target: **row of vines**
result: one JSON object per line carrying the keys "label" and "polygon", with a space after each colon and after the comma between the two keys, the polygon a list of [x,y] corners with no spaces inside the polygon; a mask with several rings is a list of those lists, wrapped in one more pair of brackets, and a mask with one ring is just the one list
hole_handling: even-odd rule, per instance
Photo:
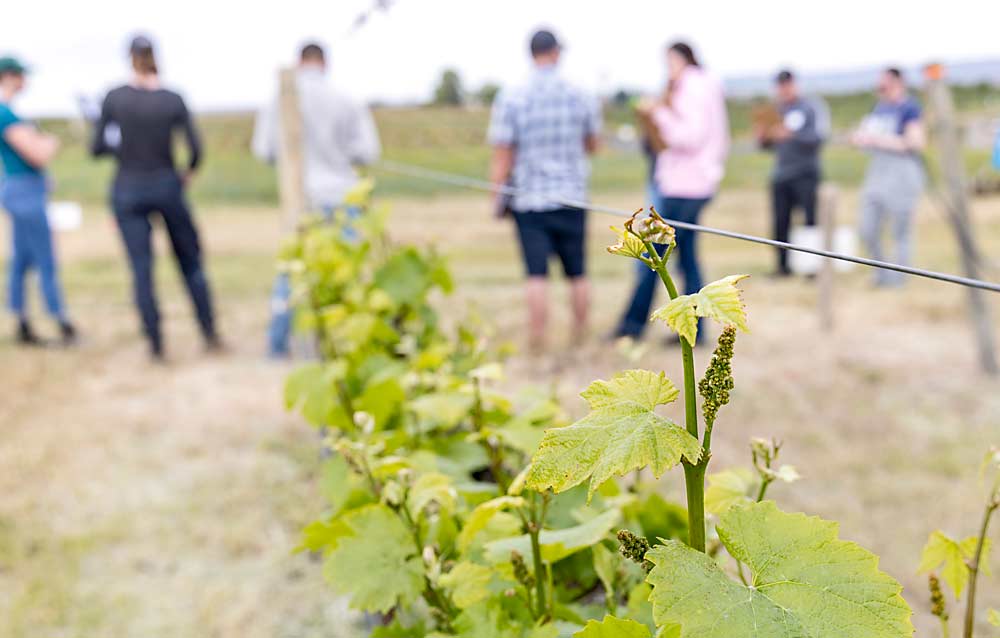
{"label": "row of vines", "polygon": [[[431,302],[453,287],[445,261],[432,251],[391,242],[385,211],[368,206],[371,184],[353,194],[353,205],[368,209],[350,228],[339,218],[305,227],[281,259],[293,277],[298,328],[314,340],[319,357],[290,374],[285,402],[323,433],[323,516],[305,529],[301,549],[321,557],[326,580],[371,622],[373,637],[591,638],[891,637],[912,635],[911,611],[896,580],[879,570],[876,555],[838,536],[837,523],[783,510],[766,498],[772,484],[797,480],[795,468],[779,463],[779,442],[752,440],[747,467],[708,474],[714,435],[723,432],[733,380],[732,361],[738,334],[748,328],[738,276],[724,277],[692,295],[679,295],[667,267],[674,242],[674,231],[655,212],[626,221],[609,252],[640,261],[658,273],[671,299],[651,319],[679,334],[684,374],[679,386],[658,371],[628,369],[582,390],[590,412],[572,423],[552,392],[526,389],[512,396],[500,392],[504,358],[488,337],[488,327],[474,317],[446,324]],[[936,531],[928,543],[920,568],[928,572],[934,608],[946,636],[950,612],[937,575],[967,604],[963,625],[967,637],[975,623],[975,582],[990,550],[986,527],[1000,501],[996,481],[988,491],[980,534],[958,541]],[[692,345],[704,319],[720,323],[720,336],[703,377],[697,379]],[[656,481],[677,467],[684,475],[686,504],[675,504],[662,497]],[[661,258],[652,244],[670,246]]]}

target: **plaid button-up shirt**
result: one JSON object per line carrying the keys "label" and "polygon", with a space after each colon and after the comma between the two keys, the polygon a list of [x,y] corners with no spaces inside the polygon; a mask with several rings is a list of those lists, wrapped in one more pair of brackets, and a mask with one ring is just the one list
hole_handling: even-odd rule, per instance
{"label": "plaid button-up shirt", "polygon": [[601,127],[601,111],[596,99],[566,82],[552,66],[537,68],[524,84],[506,89],[499,94],[493,106],[488,138],[491,145],[514,146],[513,186],[524,192],[514,195],[512,209],[519,212],[538,212],[563,208],[553,198],[586,201],[589,170],[585,139],[599,134]]}

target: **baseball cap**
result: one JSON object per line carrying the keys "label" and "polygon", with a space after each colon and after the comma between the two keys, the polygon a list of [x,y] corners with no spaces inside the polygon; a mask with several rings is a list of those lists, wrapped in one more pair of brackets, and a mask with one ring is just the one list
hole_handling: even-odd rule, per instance
{"label": "baseball cap", "polygon": [[18,58],[11,56],[4,56],[0,58],[0,74],[7,73],[24,74],[29,70]]}
{"label": "baseball cap", "polygon": [[129,47],[129,53],[133,55],[140,53],[149,52],[153,50],[154,46],[152,40],[147,36],[139,34],[135,36],[131,41]]}
{"label": "baseball cap", "polygon": [[792,71],[787,69],[782,69],[775,77],[775,84],[784,84],[794,80],[795,77]]}
{"label": "baseball cap", "polygon": [[546,53],[561,47],[555,35],[549,30],[542,29],[536,32],[532,37],[530,43],[530,50],[532,55],[535,56]]}

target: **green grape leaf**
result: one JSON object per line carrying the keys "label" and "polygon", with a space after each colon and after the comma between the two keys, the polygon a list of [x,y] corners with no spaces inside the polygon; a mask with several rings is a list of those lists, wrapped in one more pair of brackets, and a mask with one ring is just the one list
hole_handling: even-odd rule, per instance
{"label": "green grape leaf", "polygon": [[326,364],[315,363],[304,365],[293,371],[286,379],[284,390],[285,407],[290,410],[297,409],[308,422],[316,426],[332,425],[338,427],[349,427],[346,416],[336,400],[335,383],[344,375],[344,366],[340,363]]}
{"label": "green grape leaf", "polygon": [[606,615],[601,622],[592,619],[588,621],[583,629],[573,634],[573,638],[651,638],[651,633],[645,625],[629,619],[620,619],[614,616]]}
{"label": "green grape leaf", "polygon": [[[603,540],[620,520],[619,510],[611,509],[582,524],[567,528],[555,530],[543,530],[539,535],[542,558],[545,562],[554,563]],[[531,555],[531,543],[529,535],[524,535],[492,541],[485,546],[487,557],[494,562],[501,562],[510,560],[511,551],[517,551],[526,557]]]}
{"label": "green grape leaf", "polygon": [[612,254],[637,259],[642,259],[646,252],[645,246],[640,239],[626,229],[622,229],[612,226],[611,229],[618,237],[618,243],[608,247],[607,251]]}
{"label": "green grape leaf", "polygon": [[415,621],[411,618],[407,618],[403,621],[395,614],[390,623],[386,625],[377,625],[371,631],[370,638],[440,638],[445,635],[435,632],[428,632],[423,621],[418,621],[411,625],[406,623]]}
{"label": "green grape leaf", "polygon": [[628,370],[617,374],[609,381],[597,380],[581,394],[590,403],[591,413],[571,426],[547,429],[532,462],[526,485],[540,492],[550,488],[557,494],[590,479],[588,501],[600,485],[615,475],[620,476],[633,470],[650,466],[656,478],[681,461],[682,456],[692,463],[697,462],[701,454],[700,443],[685,430],[655,412],[655,407],[674,401],[680,392],[662,372],[658,374],[643,370]]}
{"label": "green grape leaf", "polygon": [[649,600],[652,587],[644,581],[642,581],[633,586],[627,595],[626,602],[626,610],[631,618],[640,618],[652,620],[652,605]]}
{"label": "green grape leaf", "polygon": [[626,518],[635,517],[639,522],[642,534],[648,539],[655,539],[659,538],[680,540],[686,542],[688,538],[688,523],[687,508],[677,503],[668,501],[655,492],[651,492],[645,499],[639,500],[626,507]]}
{"label": "green grape leaf", "polygon": [[742,300],[741,291],[736,285],[750,275],[732,275],[705,285],[697,295],[698,315],[711,318],[724,325],[732,325],[744,332],[748,331],[745,308]]}
{"label": "green grape leaf", "polygon": [[610,599],[615,600],[615,586],[618,579],[618,571],[623,559],[619,552],[613,552],[603,544],[597,544],[592,547],[594,569],[604,589],[606,599]]}
{"label": "green grape leaf", "polygon": [[330,521],[314,521],[305,527],[302,534],[302,542],[292,551],[297,553],[302,551],[323,552],[333,551],[341,537],[351,534],[351,529],[341,520],[335,519]]}
{"label": "green grape leaf", "polygon": [[380,430],[385,429],[387,424],[391,417],[398,413],[406,398],[406,394],[397,378],[387,378],[367,385],[353,405],[355,411],[363,411],[371,415],[374,420],[375,427]]}
{"label": "green grape leaf", "polygon": [[523,497],[503,496],[485,502],[477,506],[470,514],[457,538],[457,544],[461,552],[466,551],[471,545],[476,535],[486,528],[491,519],[502,510],[510,508],[521,507],[524,503]]}
{"label": "green grape leaf", "polygon": [[345,206],[360,207],[366,207],[370,202],[372,194],[375,187],[375,179],[368,177],[357,181],[353,187],[347,191],[342,200]]}
{"label": "green grape leaf", "polygon": [[990,608],[987,612],[987,621],[992,625],[996,627],[1000,627],[1000,613],[995,609]]}
{"label": "green grape leaf", "polygon": [[673,299],[652,314],[651,319],[658,319],[663,321],[690,344],[694,344],[697,336],[698,321],[697,302],[695,295],[682,295]]}
{"label": "green grape leaf", "polygon": [[503,365],[497,362],[493,362],[484,364],[469,371],[468,376],[473,379],[479,381],[502,381],[504,377],[504,372]]}
{"label": "green grape leaf", "polygon": [[738,504],[750,502],[751,491],[757,484],[752,473],[743,467],[711,474],[706,477],[708,485],[704,497],[705,510],[716,515],[721,515],[733,506]]}
{"label": "green grape leaf", "polygon": [[732,325],[745,332],[749,331],[740,289],[735,285],[750,275],[732,275],[706,285],[697,293],[676,297],[652,314],[651,319],[662,320],[690,344],[694,344],[697,336],[697,321],[699,317],[711,318],[724,325]]}
{"label": "green grape leaf", "polygon": [[558,623],[550,623],[536,627],[529,631],[526,638],[558,638],[561,634]]}
{"label": "green grape leaf", "polygon": [[424,568],[422,558],[415,553],[412,536],[397,515],[384,505],[370,505],[350,512],[341,519],[351,529],[351,534],[338,537],[336,546],[326,559],[324,574],[334,588],[350,596],[352,607],[363,611],[384,613],[398,604],[405,606],[414,603],[420,596],[424,587]]}
{"label": "green grape leaf", "polygon": [[427,424],[423,429],[428,430],[435,426],[443,428],[451,428],[459,424],[470,412],[474,403],[474,397],[470,394],[454,391],[448,391],[423,395],[409,402],[409,407],[421,421]]}
{"label": "green grape leaf", "polygon": [[[968,537],[960,542],[953,539],[940,531],[936,531],[931,534],[923,550],[920,564],[918,568],[918,573],[926,573],[937,569],[943,565],[941,573],[942,577],[954,593],[956,601],[960,598],[968,581],[969,569],[967,562],[973,558],[978,540],[976,536]],[[983,552],[980,563],[983,568],[984,573],[988,573],[988,558],[991,548],[991,541],[988,537],[984,542]]]}
{"label": "green grape leaf", "polygon": [[454,509],[457,493],[452,483],[451,478],[444,474],[437,472],[429,472],[419,476],[409,491],[407,499],[407,506],[412,516],[418,517],[425,507],[432,503],[437,503],[444,509],[450,511]]}
{"label": "green grape leaf", "polygon": [[320,471],[318,485],[327,502],[327,513],[333,517],[345,510],[355,508],[372,501],[374,497],[367,482],[361,475],[353,472],[342,454],[333,454],[324,461]]}
{"label": "green grape leaf", "polygon": [[498,598],[494,597],[463,610],[454,620],[454,634],[448,633],[461,638],[524,638],[523,626],[519,619],[514,618],[504,607],[503,601]]}
{"label": "green grape leaf", "polygon": [[524,490],[527,477],[531,470],[531,466],[530,464],[526,466],[513,478],[507,491],[507,495],[519,496]]}
{"label": "green grape leaf", "polygon": [[415,305],[421,300],[431,283],[431,269],[427,262],[415,248],[405,248],[392,255],[374,274],[374,285],[383,290],[399,305]]}
{"label": "green grape leaf", "polygon": [[495,571],[489,567],[470,562],[459,562],[450,571],[440,577],[439,583],[451,593],[453,601],[459,609],[466,609],[490,596],[489,584]]}
{"label": "green grape leaf", "polygon": [[838,524],[815,517],[781,512],[773,502],[734,506],[721,517],[717,527],[719,538],[732,556],[749,567],[753,578],[749,587],[731,579],[711,557],[673,540],[654,547],[645,557],[656,565],[646,579],[653,587],[652,600],[656,626],[681,625],[681,638],[891,638],[912,636],[911,610],[900,595],[902,585],[878,569],[878,557],[857,545],[837,538]]}

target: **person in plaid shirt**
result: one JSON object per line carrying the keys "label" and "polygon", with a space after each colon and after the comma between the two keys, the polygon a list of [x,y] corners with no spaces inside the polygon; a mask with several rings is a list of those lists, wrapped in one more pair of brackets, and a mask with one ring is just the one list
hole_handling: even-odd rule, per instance
{"label": "person in plaid shirt", "polygon": [[531,346],[537,351],[544,347],[547,313],[547,281],[549,256],[557,255],[570,282],[575,341],[582,339],[586,332],[589,298],[585,267],[586,210],[567,206],[559,201],[586,202],[589,173],[588,155],[595,151],[601,126],[600,108],[596,98],[573,86],[559,75],[558,66],[561,47],[551,31],[541,30],[532,37],[530,47],[535,69],[525,83],[502,90],[494,103],[488,137],[494,151],[490,177],[496,189],[508,183],[519,190],[509,201],[501,194],[497,194],[497,212],[510,211],[515,220],[527,275],[527,295]]}

